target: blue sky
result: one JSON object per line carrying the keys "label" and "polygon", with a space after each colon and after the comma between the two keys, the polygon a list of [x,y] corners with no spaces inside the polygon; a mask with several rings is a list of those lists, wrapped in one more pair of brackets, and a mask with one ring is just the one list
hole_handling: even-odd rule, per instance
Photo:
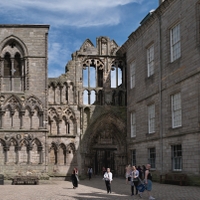
{"label": "blue sky", "polygon": [[126,41],[131,33],[137,29],[141,20],[147,15],[149,11],[157,8],[160,0],[2,0],[0,3],[0,24],[46,24],[50,25],[48,43],[48,65],[49,69],[48,77],[57,77],[65,72],[65,67],[68,61],[71,60],[71,54],[80,48],[83,43],[86,39],[90,39],[92,43],[96,46],[96,38],[100,36],[106,36],[113,40],[120,46]]}

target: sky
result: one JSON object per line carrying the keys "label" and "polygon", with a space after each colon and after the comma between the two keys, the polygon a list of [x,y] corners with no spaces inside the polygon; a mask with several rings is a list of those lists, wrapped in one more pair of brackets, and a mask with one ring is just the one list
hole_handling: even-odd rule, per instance
{"label": "sky", "polygon": [[65,67],[69,60],[71,60],[71,54],[79,49],[86,39],[90,39],[90,40],[96,48],[96,38],[102,36],[106,36],[115,41],[120,46],[124,44],[128,38],[129,35],[139,27],[142,20],[151,10],[155,10],[159,5],[159,0],[0,0],[0,24],[45,24],[50,26],[48,37],[48,77],[57,77],[65,73]]}

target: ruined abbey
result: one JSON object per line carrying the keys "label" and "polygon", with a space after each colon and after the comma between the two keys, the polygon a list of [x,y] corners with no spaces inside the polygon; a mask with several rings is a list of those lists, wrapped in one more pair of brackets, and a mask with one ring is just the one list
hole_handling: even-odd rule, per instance
{"label": "ruined abbey", "polygon": [[65,177],[71,174],[73,168],[77,167],[81,176],[86,175],[88,166],[92,166],[95,174],[101,174],[102,167],[110,167],[115,176],[124,176],[126,163],[139,166],[150,162],[154,180],[159,180],[161,174],[187,174],[189,184],[200,185],[200,108],[200,18],[200,0],[160,0],[159,7],[148,13],[140,23],[139,27],[132,33],[120,48],[114,40],[107,37],[97,37],[94,45],[88,38],[77,51],[73,53],[61,76],[54,78],[48,78],[48,43],[49,25],[0,25],[0,173],[8,178],[15,175],[30,173],[37,174],[40,178],[59,177]]}
{"label": "ruined abbey", "polygon": [[116,52],[119,48],[115,41],[105,37],[98,37],[96,47],[88,39],[83,43],[79,50],[72,54],[72,59],[66,66],[66,72],[57,78],[47,78],[47,39],[49,26],[45,25],[6,25],[0,27],[1,71],[1,76],[0,89],[1,93],[0,122],[0,167],[1,173],[8,174],[26,173],[28,171],[36,173],[42,176],[50,175],[55,176],[65,176],[71,173],[74,166],[80,168],[80,173],[84,173],[88,166],[92,166],[96,174],[101,173],[102,167],[110,166],[119,175],[124,174],[124,164],[127,158],[126,151],[126,89],[125,78],[126,74],[124,58],[117,57]]}

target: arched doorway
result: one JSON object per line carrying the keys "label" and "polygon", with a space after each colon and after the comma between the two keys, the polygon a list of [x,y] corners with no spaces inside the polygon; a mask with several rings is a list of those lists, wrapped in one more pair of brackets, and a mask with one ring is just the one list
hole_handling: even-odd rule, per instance
{"label": "arched doorway", "polygon": [[120,118],[117,117],[110,114],[106,114],[108,115],[103,115],[96,120],[97,121],[89,126],[84,138],[83,145],[84,154],[82,154],[83,161],[83,165],[86,170],[88,166],[92,166],[95,174],[102,175],[102,168],[105,167],[105,168],[109,167],[113,173],[113,176],[124,175],[124,168],[127,163],[126,146],[126,129],[125,125]]}

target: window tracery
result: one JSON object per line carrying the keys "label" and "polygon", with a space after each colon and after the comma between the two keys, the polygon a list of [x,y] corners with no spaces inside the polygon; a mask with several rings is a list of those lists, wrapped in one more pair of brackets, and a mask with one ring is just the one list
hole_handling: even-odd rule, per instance
{"label": "window tracery", "polygon": [[0,89],[7,92],[9,91],[11,92],[15,91],[16,92],[25,91],[25,70],[26,66],[25,65],[25,61],[24,57],[25,57],[23,49],[19,43],[13,39],[10,39],[4,46],[1,52],[1,58],[2,65],[1,63],[2,71],[2,83],[4,83],[0,85],[4,86]]}

